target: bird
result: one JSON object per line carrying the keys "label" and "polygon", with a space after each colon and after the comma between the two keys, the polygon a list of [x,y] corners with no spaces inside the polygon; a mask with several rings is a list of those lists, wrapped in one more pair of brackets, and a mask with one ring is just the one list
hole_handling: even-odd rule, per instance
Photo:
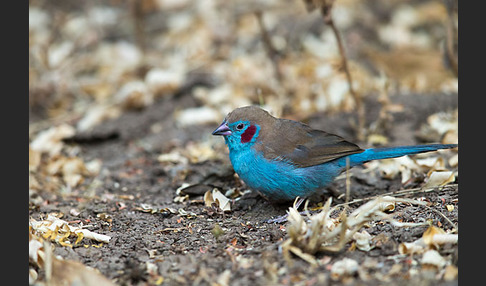
{"label": "bird", "polygon": [[213,131],[212,135],[223,136],[229,151],[229,158],[234,170],[250,189],[257,191],[270,202],[279,203],[305,199],[311,197],[330,185],[336,177],[347,169],[374,160],[393,158],[433,151],[458,147],[458,144],[432,144],[361,149],[358,145],[348,141],[340,136],[312,128],[307,124],[288,119],[277,118],[258,106],[251,105],[237,108],[230,112],[219,126]]}

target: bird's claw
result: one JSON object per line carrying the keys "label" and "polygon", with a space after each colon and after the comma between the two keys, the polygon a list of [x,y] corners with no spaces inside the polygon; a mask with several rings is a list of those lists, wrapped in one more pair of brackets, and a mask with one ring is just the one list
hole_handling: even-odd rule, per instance
{"label": "bird's claw", "polygon": [[264,221],[267,223],[283,223],[287,221],[288,219],[288,214],[284,214],[286,215],[281,216],[271,219]]}

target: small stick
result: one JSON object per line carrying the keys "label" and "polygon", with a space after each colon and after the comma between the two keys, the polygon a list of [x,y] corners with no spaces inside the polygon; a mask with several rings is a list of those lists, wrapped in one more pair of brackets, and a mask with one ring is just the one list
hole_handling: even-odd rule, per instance
{"label": "small stick", "polygon": [[351,184],[350,180],[350,176],[349,172],[350,166],[349,157],[347,157],[346,160],[346,191],[345,202],[347,207],[350,197],[350,184]]}
{"label": "small stick", "polygon": [[[432,188],[424,189],[420,187],[408,189],[404,189],[392,192],[385,193],[378,195],[368,197],[364,198],[354,199],[353,201],[349,202],[342,203],[335,206],[335,207],[353,204],[356,203],[367,201],[380,197],[385,196],[393,196],[395,197],[409,195],[409,194],[424,193],[435,191],[440,191],[447,187],[456,187],[459,185],[457,184],[447,184],[449,185],[439,186]],[[313,211],[317,209],[311,209]]]}
{"label": "small stick", "polygon": [[362,102],[362,98],[357,94],[353,87],[351,74],[349,70],[347,62],[347,58],[344,50],[344,46],[338,30],[337,29],[332,18],[332,7],[334,3],[334,0],[323,1],[321,8],[321,13],[325,23],[330,26],[335,36],[337,42],[341,57],[343,69],[345,73],[348,82],[349,88],[350,93],[353,98],[355,102],[358,115],[358,126],[356,126],[357,138],[362,142],[365,138],[365,110]]}
{"label": "small stick", "polygon": [[282,74],[280,70],[279,63],[280,54],[274,46],[272,42],[269,34],[264,24],[262,12],[258,10],[255,13],[262,35],[263,42],[265,50],[272,63],[273,68],[274,70],[275,76],[279,83],[283,82],[282,81]]}
{"label": "small stick", "polygon": [[456,77],[458,76],[458,66],[457,59],[455,55],[455,42],[456,42],[455,38],[457,31],[454,21],[454,15],[457,11],[457,3],[453,0],[446,0],[445,5],[447,8],[448,15],[448,19],[446,29],[447,34],[446,41],[446,54],[453,72]]}
{"label": "small stick", "polygon": [[145,21],[144,16],[143,5],[142,1],[132,0],[130,3],[131,12],[133,19],[134,35],[136,43],[139,49],[144,53],[146,49],[146,45],[145,41],[146,37],[145,32]]}

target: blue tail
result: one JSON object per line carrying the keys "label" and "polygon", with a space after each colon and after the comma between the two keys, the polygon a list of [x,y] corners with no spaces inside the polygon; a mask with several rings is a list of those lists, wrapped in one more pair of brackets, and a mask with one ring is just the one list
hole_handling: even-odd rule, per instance
{"label": "blue tail", "polygon": [[458,146],[457,144],[432,144],[428,145],[401,146],[394,147],[378,148],[374,148],[366,149],[364,152],[348,156],[350,163],[350,167],[355,166],[373,160],[377,160],[381,159],[401,157],[401,156],[417,154],[425,152],[434,151],[441,149],[447,149],[454,148]]}

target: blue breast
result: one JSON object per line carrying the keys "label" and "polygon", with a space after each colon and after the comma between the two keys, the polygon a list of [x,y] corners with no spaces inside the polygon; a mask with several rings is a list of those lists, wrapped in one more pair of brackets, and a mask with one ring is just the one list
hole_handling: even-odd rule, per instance
{"label": "blue breast", "polygon": [[235,171],[239,176],[250,188],[259,192],[275,201],[284,201],[293,200],[296,196],[307,197],[313,194],[318,190],[328,185],[342,170],[342,164],[330,162],[320,165],[303,168],[299,168],[285,161],[273,160],[269,160],[263,157],[262,153],[256,151],[252,148],[244,148],[237,150],[230,150],[230,159]]}

